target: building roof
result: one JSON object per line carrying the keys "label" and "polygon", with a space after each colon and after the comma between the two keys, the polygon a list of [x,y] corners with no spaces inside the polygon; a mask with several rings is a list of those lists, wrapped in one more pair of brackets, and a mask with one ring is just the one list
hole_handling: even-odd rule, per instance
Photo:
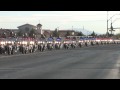
{"label": "building roof", "polygon": [[29,24],[25,24],[17,27],[19,28],[25,26],[31,26],[35,28],[36,28],[36,26]]}
{"label": "building roof", "polygon": [[38,23],[40,24],[38,24],[36,25],[41,27],[42,25],[43,24]]}

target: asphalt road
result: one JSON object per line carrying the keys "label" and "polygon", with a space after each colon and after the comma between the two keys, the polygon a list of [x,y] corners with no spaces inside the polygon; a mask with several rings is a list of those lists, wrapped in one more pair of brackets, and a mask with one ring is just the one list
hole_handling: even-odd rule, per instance
{"label": "asphalt road", "polygon": [[103,46],[95,46],[85,47],[77,49],[71,50],[60,50],[48,51],[41,53],[37,53],[25,55],[4,56],[0,56],[0,79],[119,79],[120,77],[120,45],[107,45]]}

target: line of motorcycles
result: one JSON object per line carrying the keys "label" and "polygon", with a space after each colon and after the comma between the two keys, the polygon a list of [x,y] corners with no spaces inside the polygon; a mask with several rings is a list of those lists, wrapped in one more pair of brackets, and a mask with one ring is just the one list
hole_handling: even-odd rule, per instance
{"label": "line of motorcycles", "polygon": [[72,49],[70,48],[74,49],[78,47],[80,48],[84,46],[88,46],[87,47],[91,45],[92,46],[96,45],[100,45],[115,44],[120,44],[120,40],[108,40],[110,41],[106,40],[84,40],[74,41],[69,40],[65,41],[0,41],[0,54],[5,54],[12,55],[16,53],[20,53],[24,54],[38,52],[36,51],[42,52],[46,50],[50,50],[57,49],[55,50],[64,49]]}

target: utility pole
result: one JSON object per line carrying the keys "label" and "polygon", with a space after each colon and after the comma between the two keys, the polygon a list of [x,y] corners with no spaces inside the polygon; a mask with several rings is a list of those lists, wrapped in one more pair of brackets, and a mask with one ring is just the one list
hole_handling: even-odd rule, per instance
{"label": "utility pole", "polygon": [[108,20],[109,22],[108,17],[108,10],[107,13],[107,38],[108,36]]}

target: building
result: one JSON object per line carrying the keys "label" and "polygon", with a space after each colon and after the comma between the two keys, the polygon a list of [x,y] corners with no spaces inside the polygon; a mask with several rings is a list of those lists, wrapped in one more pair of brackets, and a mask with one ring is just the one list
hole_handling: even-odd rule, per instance
{"label": "building", "polygon": [[17,33],[18,33],[19,30],[17,29],[11,29],[12,32]]}
{"label": "building", "polygon": [[47,37],[50,37],[51,33],[51,30],[49,29],[42,29],[42,24],[38,23],[40,24],[37,24],[36,26],[29,24],[25,24],[18,27],[19,31],[21,31],[21,33],[29,33],[32,29],[35,30],[36,30],[37,34],[38,38],[39,37],[43,34]]}
{"label": "building", "polygon": [[75,35],[75,31],[73,30],[59,30],[58,32],[60,37],[65,37],[69,31],[70,36]]}
{"label": "building", "polygon": [[23,24],[25,25],[18,26],[19,31],[21,31],[23,33],[27,33],[31,31],[32,30],[36,30],[37,28],[38,27],[30,24]]}
{"label": "building", "polygon": [[50,37],[51,33],[52,33],[50,29],[43,29],[43,33],[46,37]]}
{"label": "building", "polygon": [[40,24],[37,24],[36,26],[29,24],[25,24],[18,27],[19,31],[21,31],[21,33],[28,33],[32,30],[36,30],[36,32],[40,35],[42,35],[44,33],[42,29],[42,24],[38,23]]}
{"label": "building", "polygon": [[11,37],[11,32],[18,34],[16,33],[18,33],[18,29],[2,29],[1,27],[0,32],[0,37],[5,37],[3,36],[10,37]]}
{"label": "building", "polygon": [[[52,35],[54,31],[55,30],[46,29],[42,29],[42,24],[38,23],[40,24],[38,24],[35,26],[36,25],[26,24],[16,27],[19,29],[0,29],[0,34],[1,36],[4,32],[5,34],[6,32],[7,36],[11,36],[10,35],[11,32],[18,33],[20,31],[21,34],[26,33],[30,33],[31,30],[35,30],[35,34],[36,33],[38,37],[42,37],[41,36],[43,33],[46,37],[50,37],[50,35]],[[58,30],[59,36],[62,37],[66,37],[66,36],[69,32],[69,36],[73,36],[77,34],[76,33],[74,30]]]}
{"label": "building", "polygon": [[5,37],[3,36],[9,37],[11,32],[13,31],[10,29],[2,29],[1,27],[0,32],[0,37]]}

